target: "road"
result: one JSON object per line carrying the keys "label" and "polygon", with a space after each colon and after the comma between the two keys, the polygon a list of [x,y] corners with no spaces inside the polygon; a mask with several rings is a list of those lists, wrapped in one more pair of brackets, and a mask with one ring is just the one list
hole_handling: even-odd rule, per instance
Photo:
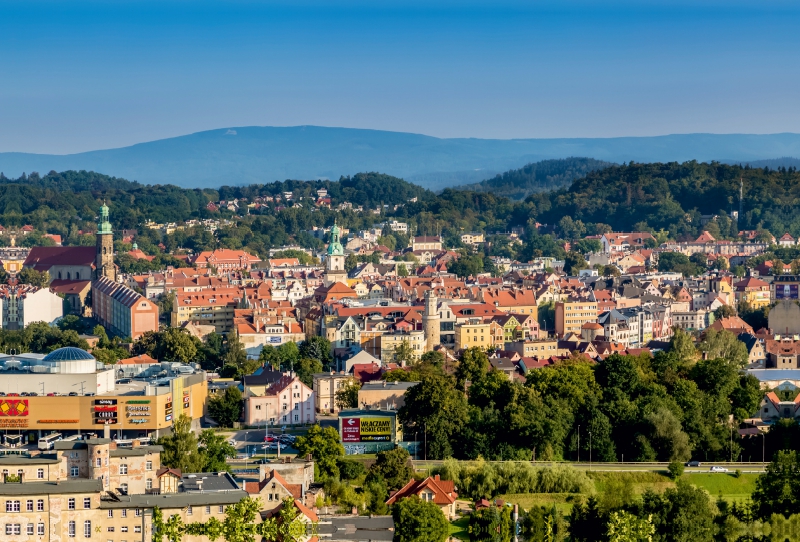
{"label": "road", "polygon": [[[546,467],[558,465],[569,465],[576,469],[612,472],[662,472],[668,469],[669,463],[665,462],[647,463],[626,463],[550,462],[531,462],[530,464],[539,467]],[[685,467],[685,473],[709,473],[712,466],[727,468],[731,473],[738,469],[744,473],[763,473],[767,463],[752,463],[702,462],[699,467]],[[440,460],[413,460],[412,462],[417,470],[441,466],[444,462]]]}

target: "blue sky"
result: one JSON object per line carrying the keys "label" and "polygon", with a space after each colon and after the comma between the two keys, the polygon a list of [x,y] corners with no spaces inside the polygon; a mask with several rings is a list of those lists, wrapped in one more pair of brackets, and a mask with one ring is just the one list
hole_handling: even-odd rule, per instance
{"label": "blue sky", "polygon": [[405,131],[445,137],[517,138],[530,137],[606,137],[698,132],[731,133],[800,132],[800,2],[792,1],[593,2],[457,2],[327,1],[247,2],[160,1],[156,2],[4,0],[0,5],[0,151],[64,153],[121,146],[213,128],[252,125],[326,125]]}

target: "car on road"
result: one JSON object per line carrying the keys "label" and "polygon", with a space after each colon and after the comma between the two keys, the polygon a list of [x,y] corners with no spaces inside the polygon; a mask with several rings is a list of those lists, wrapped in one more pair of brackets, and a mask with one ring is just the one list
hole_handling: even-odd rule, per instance
{"label": "car on road", "polygon": [[693,460],[686,463],[687,468],[688,467],[697,467],[701,466],[701,462],[696,460]]}
{"label": "car on road", "polygon": [[271,462],[271,460],[265,458],[261,458],[261,459],[256,460],[252,463],[257,464],[267,464]]}
{"label": "car on road", "polygon": [[722,473],[726,473],[730,470],[724,467],[717,466],[713,466],[710,468],[710,472]]}

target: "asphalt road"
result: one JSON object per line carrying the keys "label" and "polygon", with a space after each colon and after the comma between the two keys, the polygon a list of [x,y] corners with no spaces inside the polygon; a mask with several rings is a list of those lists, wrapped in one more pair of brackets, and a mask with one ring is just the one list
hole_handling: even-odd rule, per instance
{"label": "asphalt road", "polygon": [[[559,464],[566,464],[578,469],[611,472],[662,472],[667,470],[669,463],[621,463],[557,462],[528,462],[532,465],[542,467],[553,466]],[[767,463],[753,463],[701,462],[700,467],[685,467],[685,473],[708,473],[713,465],[725,468],[732,472],[738,469],[744,473],[763,473]],[[421,469],[443,465],[443,460],[413,460],[414,468]]]}

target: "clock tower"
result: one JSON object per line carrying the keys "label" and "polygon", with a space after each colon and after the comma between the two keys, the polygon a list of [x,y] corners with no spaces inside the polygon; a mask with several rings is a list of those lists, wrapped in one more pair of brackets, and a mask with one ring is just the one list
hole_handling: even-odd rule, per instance
{"label": "clock tower", "polygon": [[340,240],[340,230],[335,222],[330,233],[330,240],[327,251],[326,268],[324,279],[324,284],[328,286],[336,282],[341,282],[346,284],[347,274],[345,267],[345,259],[344,250]]}
{"label": "clock tower", "polygon": [[96,245],[97,249],[95,263],[95,278],[105,277],[116,282],[116,271],[114,259],[113,234],[109,220],[109,209],[104,203],[100,210],[100,215],[96,237]]}

